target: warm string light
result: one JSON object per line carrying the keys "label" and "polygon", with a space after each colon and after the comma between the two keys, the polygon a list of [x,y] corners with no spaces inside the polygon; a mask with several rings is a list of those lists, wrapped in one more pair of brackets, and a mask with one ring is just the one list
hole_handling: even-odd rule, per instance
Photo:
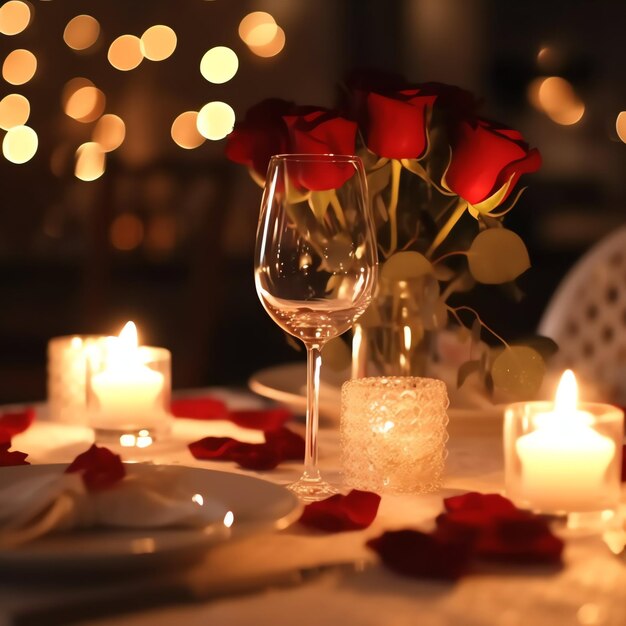
{"label": "warm string light", "polygon": [[30,113],[30,104],[27,98],[19,94],[9,94],[0,101],[0,127],[4,130],[8,130],[16,126],[24,125],[28,120]]}
{"label": "warm string light", "polygon": [[66,26],[63,34],[63,38],[67,46],[76,51],[85,51],[95,45],[98,40],[100,33],[100,23],[92,16],[83,14],[75,17],[70,20]]}
{"label": "warm string light", "polygon": [[576,93],[571,83],[561,76],[538,77],[528,87],[528,99],[534,107],[543,112],[553,121],[561,125],[573,125],[581,120],[585,112],[585,106]]}
{"label": "warm string light", "polygon": [[248,14],[241,21],[238,30],[239,36],[254,54],[261,57],[272,57],[278,54],[284,48],[286,39],[284,31],[276,22],[272,15],[268,13],[260,11],[256,11]]}
{"label": "warm string light", "polygon": [[32,16],[32,4],[18,0],[11,0],[0,7],[0,33],[10,36],[16,35],[24,31],[30,24]]}
{"label": "warm string light", "polygon": [[198,112],[194,111],[186,111],[177,116],[172,125],[171,130],[171,136],[174,142],[179,146],[185,149],[193,149],[198,147],[204,143],[205,139],[198,130],[197,125]]}
{"label": "warm string light", "polygon": [[31,80],[35,73],[37,68],[37,60],[34,54],[28,50],[24,49],[17,49],[9,53],[5,59],[2,68],[2,75],[5,81],[13,85],[21,85],[26,83]]}
{"label": "warm string light", "polygon": [[2,144],[2,152],[6,159],[15,164],[21,164],[30,160],[36,153],[38,146],[38,137],[36,132],[31,128],[22,124],[9,129],[4,138]]}
{"label": "warm string light", "polygon": [[212,101],[203,106],[198,113],[196,123],[197,129],[202,136],[211,140],[219,140],[224,138],[232,131],[235,120],[235,114],[233,109],[227,103],[219,101]]}

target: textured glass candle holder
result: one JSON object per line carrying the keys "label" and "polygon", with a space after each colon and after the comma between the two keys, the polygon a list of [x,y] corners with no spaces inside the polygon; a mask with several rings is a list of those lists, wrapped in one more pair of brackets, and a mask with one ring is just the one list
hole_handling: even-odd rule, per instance
{"label": "textured glass candle holder", "polygon": [[620,500],[622,446],[624,431],[624,416],[622,411],[611,405],[595,403],[579,403],[576,410],[563,416],[555,416],[553,402],[520,402],[508,406],[505,412],[504,443],[506,492],[517,506],[545,514],[560,515],[599,513],[615,510]]}
{"label": "textured glass candle holder", "polygon": [[81,336],[71,336],[55,337],[48,342],[47,381],[48,411],[50,419],[75,424],[85,424],[87,420],[86,389],[87,363],[87,354],[104,342],[105,337],[96,335],[85,335]]}
{"label": "textured glass candle holder", "polygon": [[342,469],[346,486],[371,491],[393,493],[409,492],[418,493],[434,492],[440,489],[446,456],[448,415],[446,411],[449,403],[445,384],[440,380],[416,377],[370,377],[347,381],[342,386],[340,432]]}
{"label": "textured glass candle holder", "polygon": [[169,410],[171,394],[171,353],[163,348],[144,346],[137,347],[131,357],[121,358],[110,346],[89,355],[87,371],[87,407],[90,426],[94,429],[96,440],[105,443],[142,447],[169,434],[171,423]]}

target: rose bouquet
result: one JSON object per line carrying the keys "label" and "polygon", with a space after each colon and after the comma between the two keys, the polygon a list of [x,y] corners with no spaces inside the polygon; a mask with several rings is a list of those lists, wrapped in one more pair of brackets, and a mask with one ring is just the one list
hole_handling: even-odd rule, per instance
{"label": "rose bouquet", "polygon": [[[532,396],[538,389],[546,368],[538,345],[511,345],[484,324],[477,311],[465,305],[451,306],[450,296],[471,290],[476,283],[496,285],[511,283],[531,266],[523,240],[503,223],[524,190],[517,187],[521,175],[538,170],[541,160],[538,150],[530,148],[519,132],[479,116],[479,103],[469,91],[438,83],[411,84],[394,75],[358,73],[348,78],[340,106],[334,110],[298,105],[283,100],[268,99],[251,108],[228,137],[226,153],[230,160],[247,166],[253,178],[262,185],[270,156],[281,153],[358,154],[366,166],[371,209],[376,222],[381,264],[377,297],[356,326],[353,371],[356,375],[377,374],[423,375],[438,355],[434,338],[454,322],[458,323],[457,339],[467,343],[466,360],[457,369],[457,384],[461,386],[469,374],[477,373],[491,391],[496,388],[515,396]],[[330,189],[335,188],[343,172],[326,168],[303,171],[292,191],[294,203],[302,204],[315,221],[342,220],[342,207]],[[480,341],[483,329],[499,340],[497,348],[489,348]]]}

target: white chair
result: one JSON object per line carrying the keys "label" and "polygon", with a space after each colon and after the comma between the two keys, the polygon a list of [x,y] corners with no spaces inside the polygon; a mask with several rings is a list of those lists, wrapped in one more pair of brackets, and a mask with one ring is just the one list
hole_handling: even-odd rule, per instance
{"label": "white chair", "polygon": [[568,273],[554,294],[543,316],[538,329],[539,334],[552,338],[559,346],[559,351],[552,362],[554,366],[560,368],[571,367],[585,385],[584,397],[626,405],[626,225],[602,240],[583,256]]}

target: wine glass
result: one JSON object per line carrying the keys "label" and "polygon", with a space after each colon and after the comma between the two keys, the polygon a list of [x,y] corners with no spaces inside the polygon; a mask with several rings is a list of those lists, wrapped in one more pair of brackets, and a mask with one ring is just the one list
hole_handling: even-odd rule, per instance
{"label": "wine glass", "polygon": [[373,221],[368,207],[366,180],[362,162],[357,156],[301,154],[272,156],[268,168],[257,233],[255,260],[255,282],[258,295],[266,311],[281,328],[303,342],[307,351],[307,388],[306,443],[303,474],[299,480],[289,486],[303,501],[321,500],[337,491],[322,479],[317,464],[318,417],[321,350],[326,342],[348,330],[369,305],[377,277],[377,247]]}

